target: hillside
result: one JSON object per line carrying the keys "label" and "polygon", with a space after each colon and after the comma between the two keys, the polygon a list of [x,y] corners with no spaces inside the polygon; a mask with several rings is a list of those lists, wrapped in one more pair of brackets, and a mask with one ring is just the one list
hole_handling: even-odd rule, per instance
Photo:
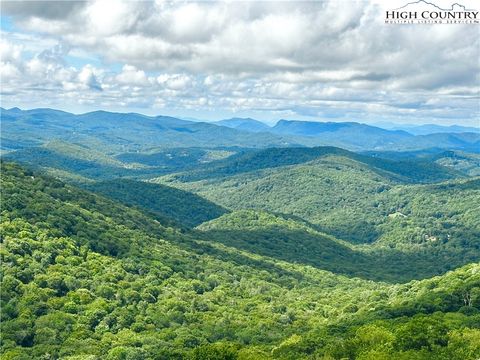
{"label": "hillside", "polygon": [[[479,189],[478,180],[453,180],[445,186],[411,184],[416,173],[402,166],[394,167],[395,162],[384,162],[377,158],[372,161],[359,161],[354,157],[344,156],[333,152],[299,164],[279,166],[274,162],[271,167],[263,166],[261,161],[251,161],[252,167],[249,171],[238,166],[234,155],[231,167],[223,166],[219,172],[214,169],[202,179],[203,173],[173,174],[153,180],[196,193],[229,209],[255,209],[293,215],[315,224],[320,231],[354,243],[389,243],[389,246],[413,248],[431,243],[428,239],[436,238],[435,247],[462,241],[470,245],[463,250],[473,254],[478,243],[480,225],[473,214],[479,215],[478,204]],[[447,178],[453,174],[446,170]],[[422,162],[412,166],[421,167]]]}
{"label": "hillside", "polygon": [[95,179],[103,179],[120,176],[131,176],[135,174],[147,174],[162,173],[159,168],[152,172],[148,167],[141,164],[126,164],[100,152],[82,146],[61,141],[53,141],[47,143],[42,146],[30,147],[7,153],[1,157],[2,159],[16,162],[28,165],[37,169],[61,178],[78,183],[85,183],[93,181]]}
{"label": "hillside", "polygon": [[[25,170],[17,166],[3,163],[2,168],[3,209],[2,218],[2,359],[38,358],[48,354],[55,358],[126,358],[305,359],[325,356],[338,359],[348,356],[379,356],[394,358],[409,356],[424,358],[475,359],[479,355],[477,322],[480,304],[477,291],[479,283],[480,265],[473,264],[436,278],[399,285],[390,285],[340,276],[326,271],[237,250],[228,246],[211,244],[162,225],[146,215],[107,199]],[[432,330],[420,337],[417,330],[427,326]],[[364,337],[366,333],[373,334],[373,339]]]}
{"label": "hillside", "polygon": [[426,150],[396,152],[392,151],[381,151],[377,152],[369,151],[363,153],[366,155],[393,160],[416,159],[426,162],[433,162],[437,164],[454,170],[468,176],[478,176],[480,173],[480,155],[477,153],[472,153],[455,150],[447,150],[439,148],[424,149]]}
{"label": "hillside", "polygon": [[375,276],[376,266],[370,262],[368,257],[360,252],[356,252],[349,244],[317,231],[306,223],[301,221],[262,211],[244,210],[238,210],[203,224],[196,228],[202,231],[205,239],[214,240],[229,246],[281,260],[306,264],[334,272],[370,278],[385,279],[386,275],[382,276]]}
{"label": "hillside", "polygon": [[134,164],[140,164],[170,171],[175,170],[179,171],[185,168],[189,168],[225,158],[236,153],[239,149],[233,147],[212,149],[188,147],[186,148],[178,148],[156,149],[142,153],[122,153],[115,156],[115,158],[125,163]]}
{"label": "hillside", "polygon": [[458,151],[447,151],[436,155],[432,158],[436,163],[446,167],[449,167],[466,174],[470,176],[480,176],[480,155],[478,154],[467,153]]}
{"label": "hillside", "polygon": [[7,153],[2,156],[3,160],[13,161],[24,164],[65,180],[80,184],[85,183],[90,183],[96,180],[108,180],[120,177],[135,178],[140,178],[180,171],[215,161],[234,154],[237,150],[185,148],[174,148],[142,153],[121,153],[117,155],[110,155],[81,145],[55,140],[40,146],[30,147]]}
{"label": "hillside", "polygon": [[[231,247],[280,260],[331,271],[335,273],[367,279],[394,283],[426,278],[449,270],[478,259],[476,253],[478,245],[471,244],[470,254],[466,251],[456,251],[451,247],[432,247],[427,251],[412,251],[408,248],[396,249],[392,246],[356,246],[319,231],[318,227],[298,218],[284,215],[252,210],[237,210],[200,225],[197,229],[201,231],[198,236],[210,241],[215,241]],[[448,265],[445,264],[445,259],[449,259]]]}
{"label": "hillside", "polygon": [[368,155],[360,155],[337,147],[316,147],[312,148],[272,148],[255,151],[243,151],[224,159],[195,168],[185,173],[180,173],[174,177],[180,180],[188,182],[236,175],[258,170],[300,164],[327,156],[339,156],[367,166],[373,171],[397,181],[404,182],[435,182],[462,176],[462,174],[446,167],[440,166],[431,161],[413,160],[409,159],[391,160]]}
{"label": "hillside", "polygon": [[219,206],[194,194],[174,188],[162,185],[123,179],[111,180],[113,181],[99,182],[88,185],[87,189],[99,193],[116,200],[124,204],[138,207],[150,212],[161,219],[173,219],[179,226],[194,227],[204,222],[218,217],[226,213],[226,210]]}

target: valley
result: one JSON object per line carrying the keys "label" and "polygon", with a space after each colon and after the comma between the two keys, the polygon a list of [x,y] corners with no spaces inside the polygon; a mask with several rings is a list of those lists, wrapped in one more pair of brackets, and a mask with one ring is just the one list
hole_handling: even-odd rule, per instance
{"label": "valley", "polygon": [[[458,148],[421,147],[415,150],[376,149],[375,145],[349,143],[344,149],[328,141],[328,136],[263,131],[269,128],[255,123],[249,129],[241,118],[214,125],[169,118],[99,112],[77,115],[43,109],[28,111],[2,109],[2,211],[1,234],[2,270],[2,359],[42,358],[46,353],[54,359],[456,359],[476,359],[480,354],[480,184],[474,132],[441,135],[471,140]],[[395,133],[394,137],[421,139],[438,136]],[[390,133],[382,129],[382,139]]]}

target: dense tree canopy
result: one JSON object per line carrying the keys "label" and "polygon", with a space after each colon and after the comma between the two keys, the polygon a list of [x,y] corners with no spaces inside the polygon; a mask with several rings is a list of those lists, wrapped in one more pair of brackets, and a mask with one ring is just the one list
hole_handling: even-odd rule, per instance
{"label": "dense tree canopy", "polygon": [[[9,359],[310,359],[475,359],[480,356],[480,264],[473,263],[432,278],[397,285],[363,279],[353,272],[355,262],[368,252],[325,233],[304,220],[263,212],[234,212],[207,223],[192,231],[179,229],[145,212],[8,163],[2,163],[1,280],[2,358]],[[266,251],[279,231],[279,239],[290,252],[297,235],[291,237],[287,230],[298,232],[298,245],[325,255],[323,262],[312,263],[279,257],[280,250]],[[443,191],[473,198],[478,186],[473,181],[424,186],[425,191],[433,191],[441,205]],[[464,213],[454,207],[456,202],[447,203],[457,224],[467,220],[475,224],[478,208],[466,205]],[[358,254],[342,261],[348,272],[328,267],[328,256],[336,257],[338,248]],[[412,213],[436,210],[421,202],[426,198],[419,195],[408,203]],[[240,230],[245,231],[222,241],[220,232]],[[398,187],[398,197],[409,194],[408,187]],[[386,237],[376,241],[388,248],[391,241]],[[248,238],[249,231],[258,231],[257,237]],[[368,267],[368,263],[359,262],[358,267]],[[391,221],[408,221],[401,217]],[[267,242],[254,247],[255,242]],[[467,223],[466,228],[476,229]]]}

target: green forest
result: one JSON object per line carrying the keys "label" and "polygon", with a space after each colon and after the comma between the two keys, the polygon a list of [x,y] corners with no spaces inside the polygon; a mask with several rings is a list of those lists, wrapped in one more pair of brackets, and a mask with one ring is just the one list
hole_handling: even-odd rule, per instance
{"label": "green forest", "polygon": [[213,160],[210,173],[202,163],[192,170],[152,178],[116,179],[105,173],[108,181],[77,182],[9,162],[2,161],[1,283],[2,359],[389,359],[478,359],[480,352],[480,180],[453,169],[439,165],[421,166],[422,162],[389,160],[358,155],[334,148],[299,149],[238,152],[235,156]]}
{"label": "green forest", "polygon": [[[247,133],[210,124],[194,124],[172,118],[149,118],[133,114],[121,115],[103,112],[75,116],[40,109],[28,112],[2,110],[7,131],[2,139],[0,248],[1,254],[1,329],[0,350],[2,359],[107,360],[161,359],[198,360],[341,360],[368,359],[477,360],[480,356],[480,188],[478,154],[466,150],[427,148],[411,151],[351,151],[332,146],[304,147],[268,133]],[[115,125],[130,119],[131,132]],[[156,135],[167,142],[154,145]],[[23,134],[21,143],[12,133]]]}

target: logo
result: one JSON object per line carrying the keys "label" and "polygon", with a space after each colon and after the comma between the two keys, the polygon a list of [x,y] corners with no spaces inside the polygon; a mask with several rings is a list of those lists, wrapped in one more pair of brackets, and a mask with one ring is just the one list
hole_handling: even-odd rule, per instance
{"label": "logo", "polygon": [[452,4],[449,9],[442,8],[432,3],[422,0],[411,2],[399,8],[385,11],[385,23],[388,24],[480,24],[480,11],[473,9],[468,9],[463,5],[456,3]]}

